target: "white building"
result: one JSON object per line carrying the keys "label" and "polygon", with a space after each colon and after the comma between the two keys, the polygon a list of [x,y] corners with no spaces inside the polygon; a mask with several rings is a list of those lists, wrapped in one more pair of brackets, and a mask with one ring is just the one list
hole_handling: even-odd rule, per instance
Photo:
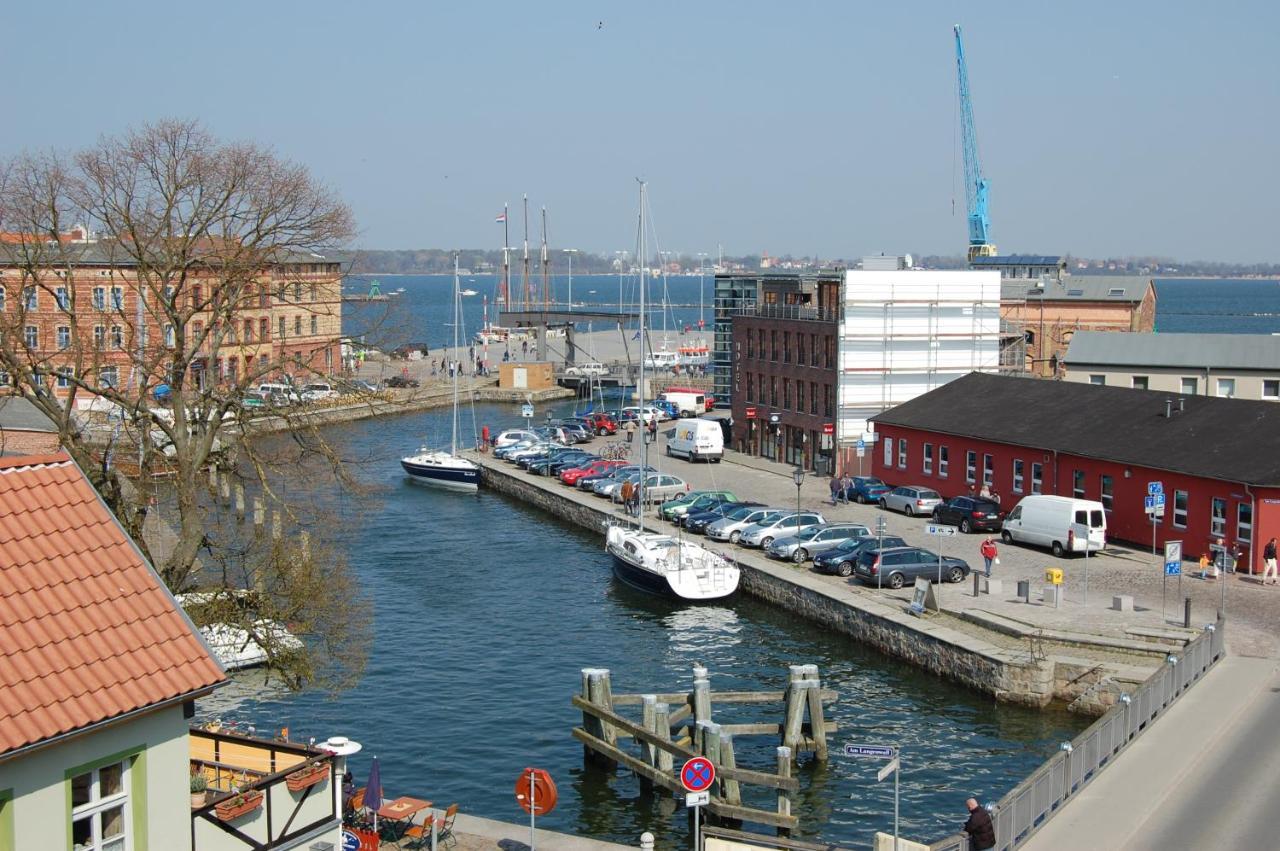
{"label": "white building", "polygon": [[[998,372],[999,363],[1001,278],[998,270],[937,271],[933,270],[864,268],[845,272],[844,309],[839,335],[837,436],[845,469],[856,469],[855,446],[868,430],[868,418],[974,371]],[[863,264],[882,267],[885,263]]]}

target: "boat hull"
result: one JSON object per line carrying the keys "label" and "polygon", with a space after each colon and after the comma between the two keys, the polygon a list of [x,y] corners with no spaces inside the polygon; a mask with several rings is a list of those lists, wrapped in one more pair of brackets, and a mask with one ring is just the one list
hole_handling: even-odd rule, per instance
{"label": "boat hull", "polygon": [[661,573],[648,569],[635,561],[633,556],[613,541],[607,543],[606,548],[612,559],[612,570],[618,580],[639,591],[688,603],[719,601],[736,593],[737,583],[736,567],[732,582],[719,587],[687,582],[693,572],[675,573],[676,585],[672,584],[671,574]]}
{"label": "boat hull", "polygon": [[449,467],[417,463],[407,459],[401,459],[401,466],[414,483],[443,489],[463,491],[477,491],[480,479],[479,468]]}
{"label": "boat hull", "polygon": [[611,550],[613,565],[613,574],[623,583],[640,591],[674,599],[682,599],[670,586],[665,578],[632,564],[619,554]]}

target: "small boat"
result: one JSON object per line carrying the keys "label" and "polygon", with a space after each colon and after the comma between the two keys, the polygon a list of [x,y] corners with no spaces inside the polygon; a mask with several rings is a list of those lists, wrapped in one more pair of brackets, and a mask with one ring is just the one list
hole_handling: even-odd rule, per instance
{"label": "small boat", "polygon": [[613,573],[624,583],[645,592],[687,601],[705,601],[722,599],[736,592],[740,573],[737,565],[720,555],[695,542],[665,534],[612,526],[607,531],[606,548],[613,558]]}
{"label": "small boat", "polygon": [[469,297],[478,295],[478,291],[473,289],[468,288],[461,291],[461,296]]}
{"label": "small boat", "polygon": [[[239,624],[216,621],[199,626],[203,639],[218,662],[229,672],[261,666],[268,662],[268,653],[257,638],[263,638],[276,656],[299,651],[304,648],[303,642],[289,631],[286,625],[278,621],[260,618],[254,621],[250,630]],[[175,598],[188,614],[198,621],[225,616],[228,611],[246,612],[258,592],[241,589],[218,589],[210,591],[198,591],[175,595]]]}

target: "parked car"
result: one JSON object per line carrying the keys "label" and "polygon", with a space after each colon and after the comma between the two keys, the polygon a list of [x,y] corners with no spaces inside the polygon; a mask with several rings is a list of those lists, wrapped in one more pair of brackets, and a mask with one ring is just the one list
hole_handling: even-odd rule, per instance
{"label": "parked car", "polygon": [[532,449],[545,447],[550,445],[550,443],[537,436],[532,436],[506,445],[499,449],[495,450],[494,454],[496,458],[510,461],[512,455]]}
{"label": "parked car", "polygon": [[572,419],[565,419],[552,422],[554,426],[563,429],[574,443],[585,443],[590,441],[594,436],[593,431],[582,423]]}
{"label": "parked car", "polygon": [[603,412],[594,412],[584,415],[597,435],[602,436],[615,434],[619,427],[617,422],[610,414]]}
{"label": "parked car", "polygon": [[643,487],[643,495],[646,503],[661,503],[686,493],[689,489],[690,485],[678,477],[666,474],[658,474],[650,473],[646,478]]}
{"label": "parked car", "polygon": [[832,524],[824,526],[816,526],[805,529],[796,534],[777,538],[766,548],[766,552],[770,557],[802,563],[819,554],[834,549],[849,540],[867,539],[871,534],[867,527],[859,524]]}
{"label": "parked car", "polygon": [[723,518],[706,526],[705,535],[713,540],[727,541],[737,544],[743,530],[771,515],[780,515],[786,510],[761,506],[759,507],[746,507],[728,514]]}
{"label": "parked car", "polygon": [[992,500],[979,497],[957,496],[945,501],[933,510],[934,522],[958,526],[960,532],[968,534],[973,531],[995,532],[1001,530],[1004,514],[997,503]]}
{"label": "parked car", "polygon": [[818,512],[804,511],[797,513],[793,510],[782,513],[776,517],[762,520],[753,525],[742,530],[738,543],[745,546],[768,548],[776,538],[795,535],[811,527],[826,524],[825,518]]}
{"label": "parked car", "polygon": [[420,381],[414,378],[396,375],[386,379],[385,386],[389,388],[420,388]]}
{"label": "parked car", "polygon": [[[598,495],[605,495],[596,487],[603,482],[610,482],[616,480],[620,480],[640,471],[639,465],[626,464],[616,468],[607,474],[583,477],[579,480],[578,487],[584,490],[588,490]],[[650,466],[649,471],[654,470]]]}
{"label": "parked car", "polygon": [[879,502],[881,509],[900,511],[908,516],[922,515],[929,516],[937,506],[941,504],[942,498],[938,492],[923,486],[901,486],[881,495]]}
{"label": "parked car", "polygon": [[531,431],[520,429],[511,429],[500,432],[492,441],[495,450],[501,449],[518,442],[525,440],[537,439],[537,435]]}
{"label": "parked car", "polygon": [[662,520],[678,523],[678,519],[690,510],[695,504],[701,510],[724,501],[737,502],[736,496],[731,491],[717,491],[704,490],[690,492],[683,496],[672,500],[663,505],[659,513]]}
{"label": "parked car", "polygon": [[881,496],[892,489],[878,477],[865,476],[853,477],[851,485],[845,489],[845,499],[863,504],[877,504]]}
{"label": "parked car", "polygon": [[264,398],[279,397],[285,400],[285,404],[296,404],[302,401],[300,394],[289,384],[274,382],[260,383],[256,388],[259,393],[264,394]]}
{"label": "parked car", "polygon": [[[651,422],[662,421],[663,417],[660,409],[650,406],[646,406],[644,414],[644,422],[647,424]],[[638,423],[640,416],[640,409],[637,405],[621,409],[624,417],[630,412],[631,419],[633,423]]]}
{"label": "parked car", "polygon": [[358,395],[369,394],[378,392],[378,387],[367,381],[360,379],[344,379],[336,382],[336,388],[340,394],[346,395],[350,395],[354,394]]}
{"label": "parked car", "polygon": [[750,509],[764,507],[762,503],[751,501],[745,501],[740,503],[722,503],[697,514],[689,513],[683,516],[681,525],[689,532],[700,534],[704,533],[710,524],[726,517],[733,512],[745,509]]}
{"label": "parked car", "polygon": [[625,408],[620,410],[607,412],[614,421],[619,429],[633,430],[637,426],[639,421],[638,408]]}
{"label": "parked car", "polygon": [[653,400],[652,405],[660,412],[659,417],[659,421],[669,421],[680,417],[680,408],[676,403],[660,398]]}
{"label": "parked car", "polygon": [[609,368],[599,362],[589,362],[587,363],[574,364],[565,368],[564,372],[566,376],[603,376],[609,373]]}
{"label": "parked car", "polygon": [[557,476],[562,469],[597,459],[598,456],[578,450],[573,450],[569,452],[560,454],[531,463],[528,468],[530,472],[536,475],[544,475]]}
{"label": "parked car", "polygon": [[821,572],[847,577],[853,574],[858,555],[864,550],[907,546],[906,541],[898,536],[887,535],[878,538],[872,537],[857,539],[849,539],[835,548],[814,557],[813,566]]}
{"label": "parked car", "polygon": [[937,581],[941,572],[942,581],[956,583],[963,581],[971,571],[969,565],[962,559],[944,556],[940,558],[938,554],[918,547],[903,546],[894,548],[866,549],[859,554],[855,567],[855,575],[861,581],[868,584],[881,584],[893,589],[898,589],[920,577]]}
{"label": "parked car", "polygon": [[561,471],[558,477],[562,483],[568,486],[575,486],[579,480],[587,476],[606,473],[626,464],[620,460],[611,460],[595,459],[575,467],[570,467]]}
{"label": "parked car", "polygon": [[339,394],[332,384],[326,381],[315,381],[307,384],[302,388],[301,397],[303,401],[308,402],[317,401],[337,397]]}

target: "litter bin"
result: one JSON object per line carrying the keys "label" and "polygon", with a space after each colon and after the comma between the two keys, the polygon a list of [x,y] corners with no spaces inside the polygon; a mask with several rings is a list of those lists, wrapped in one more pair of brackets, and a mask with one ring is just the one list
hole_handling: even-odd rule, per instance
{"label": "litter bin", "polygon": [[1024,602],[1029,603],[1030,599],[1030,580],[1018,580],[1017,585],[1017,594]]}

